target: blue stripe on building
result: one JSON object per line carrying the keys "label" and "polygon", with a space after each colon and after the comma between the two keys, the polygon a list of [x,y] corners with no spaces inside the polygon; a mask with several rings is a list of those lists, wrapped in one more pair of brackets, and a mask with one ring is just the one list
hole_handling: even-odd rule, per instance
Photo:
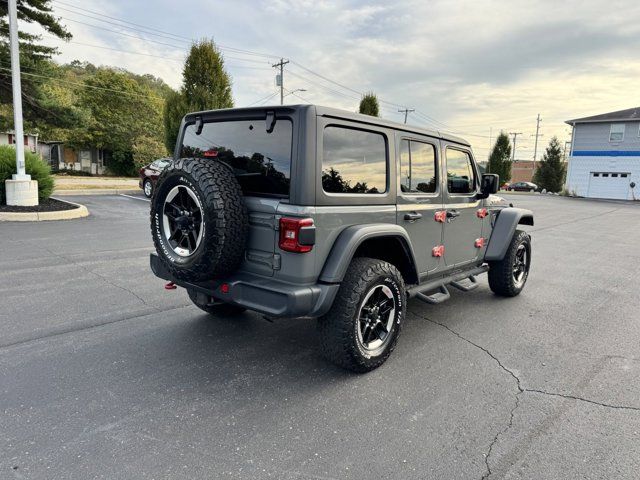
{"label": "blue stripe on building", "polygon": [[582,151],[576,151],[572,152],[571,156],[575,157],[582,156],[610,157],[640,157],[640,151],[617,151],[613,150],[601,151],[584,150]]}

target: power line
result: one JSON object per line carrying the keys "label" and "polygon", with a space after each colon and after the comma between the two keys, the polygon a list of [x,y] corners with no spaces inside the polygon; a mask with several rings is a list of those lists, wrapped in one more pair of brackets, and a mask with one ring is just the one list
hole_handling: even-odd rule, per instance
{"label": "power line", "polygon": [[267,100],[277,95],[278,93],[279,92],[275,92],[268,95],[267,96],[260,99],[245,106],[248,107],[262,103],[262,102]]}
{"label": "power line", "polygon": [[[47,79],[55,81],[84,88],[88,88],[112,92],[117,93],[124,95],[134,96],[144,98],[154,98],[162,101],[162,98],[155,95],[149,95],[141,94],[103,87],[96,86],[73,82],[55,77],[44,75],[25,72],[21,72],[21,75],[25,75],[34,77]],[[10,71],[12,69],[5,67],[0,67],[0,70]]]}
{"label": "power line", "polygon": [[[72,8],[78,10],[101,16],[113,20],[123,23],[146,29],[173,36],[184,40],[193,41],[188,37],[187,37],[158,29],[144,25],[132,22],[115,17],[110,16],[103,13],[94,11],[58,0],[52,0],[54,4],[59,4],[67,6]],[[62,7],[57,7],[60,8],[64,10]]]}
{"label": "power line", "polygon": [[[131,25],[148,30],[150,30],[174,37],[177,37],[176,41],[187,41],[184,43],[192,43],[195,41],[191,38],[154,28],[132,22],[119,18],[106,15],[105,14],[80,7],[58,0],[52,0],[56,3],[72,7],[72,8],[90,13]],[[224,50],[228,50],[247,55],[255,56],[259,56],[267,58],[279,58],[275,55],[262,53],[228,46],[216,43],[217,47]],[[72,12],[78,15],[96,19],[94,18],[87,15],[76,12]],[[140,31],[129,27],[121,26],[123,28],[127,28],[133,31]],[[97,20],[105,22],[104,20],[99,19]],[[150,34],[150,32],[140,32]]]}
{"label": "power line", "polygon": [[[185,43],[194,42],[190,38],[180,35],[115,17],[109,16],[99,12],[91,10],[58,0],[53,0],[55,4],[65,5],[75,10],[71,10],[57,6],[62,10],[81,16],[119,27],[119,28],[180,42]],[[177,45],[159,41],[132,34],[69,18],[62,16],[66,20],[131,38],[179,49],[184,48]],[[312,70],[297,62],[291,60],[291,63],[313,75],[361,97],[363,93]],[[276,55],[261,53],[219,44],[215,44],[219,48],[244,55],[257,56],[265,58],[278,58]],[[416,110],[415,113],[422,118],[431,123],[438,129],[445,128],[449,130],[454,130],[452,127],[422,112]],[[405,106],[379,98],[379,102],[384,105],[389,105],[397,108],[408,109]],[[120,23],[131,25],[138,28],[128,27]],[[103,18],[114,20],[119,23],[114,23]],[[248,59],[237,58],[238,60],[249,61]],[[97,47],[106,49],[109,47]],[[86,12],[91,15],[77,11]]]}

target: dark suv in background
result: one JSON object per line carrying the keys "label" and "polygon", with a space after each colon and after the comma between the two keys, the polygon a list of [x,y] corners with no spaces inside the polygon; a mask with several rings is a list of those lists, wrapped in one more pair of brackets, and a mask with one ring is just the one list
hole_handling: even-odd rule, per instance
{"label": "dark suv in background", "polygon": [[139,185],[146,197],[151,198],[154,188],[161,173],[171,161],[171,158],[162,158],[156,160],[140,169],[139,174],[140,178]]}

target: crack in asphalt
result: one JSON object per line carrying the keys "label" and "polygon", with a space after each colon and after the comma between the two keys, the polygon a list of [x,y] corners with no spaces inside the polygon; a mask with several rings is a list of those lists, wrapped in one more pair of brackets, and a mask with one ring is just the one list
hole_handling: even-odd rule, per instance
{"label": "crack in asphalt", "polygon": [[558,397],[584,402],[603,407],[607,408],[624,410],[635,411],[640,411],[640,407],[631,406],[623,405],[619,405],[600,402],[582,397],[578,397],[573,395],[547,391],[535,389],[530,389],[528,388],[523,391],[527,393],[532,393]]}
{"label": "crack in asphalt", "polygon": [[481,478],[481,480],[487,480],[493,473],[491,469],[489,460],[494,447],[500,436],[507,432],[512,426],[514,418],[515,412],[519,406],[519,396],[524,393],[538,394],[553,397],[558,397],[583,402],[602,407],[621,410],[636,411],[640,411],[640,407],[610,404],[572,395],[530,388],[523,387],[521,380],[515,372],[504,365],[499,358],[486,348],[468,339],[456,331],[444,324],[431,319],[423,315],[411,312],[415,316],[422,319],[439,326],[445,329],[460,339],[482,351],[495,361],[502,370],[510,375],[515,380],[517,389],[518,390],[515,394],[515,402],[514,406],[510,411],[509,421],[505,427],[497,432],[490,444],[485,455],[485,461],[486,471]]}
{"label": "crack in asphalt", "polygon": [[137,312],[132,315],[93,324],[84,325],[77,327],[64,328],[59,330],[51,331],[43,335],[22,339],[8,343],[0,344],[0,353],[4,349],[42,340],[92,329],[130,320],[134,320],[148,316],[157,313],[169,312],[175,310],[190,307],[191,303],[172,307],[161,310],[155,309],[148,311]]}
{"label": "crack in asphalt", "polygon": [[119,289],[123,291],[128,293],[134,297],[144,305],[155,310],[157,312],[162,312],[157,306],[148,304],[144,299],[137,294],[131,290],[110,280],[106,277],[76,262],[69,258],[64,255],[56,253],[52,251],[46,247],[42,247],[53,256],[64,260],[72,265],[77,267],[90,274],[95,276],[107,284]]}

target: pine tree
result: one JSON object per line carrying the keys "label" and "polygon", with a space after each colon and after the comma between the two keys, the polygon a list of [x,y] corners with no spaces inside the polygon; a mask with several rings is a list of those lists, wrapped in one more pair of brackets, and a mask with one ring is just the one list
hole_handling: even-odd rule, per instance
{"label": "pine tree", "polygon": [[178,134],[178,130],[182,117],[189,112],[233,107],[233,102],[230,77],[224,68],[224,59],[212,40],[203,40],[192,45],[183,69],[183,85],[180,91],[168,97],[165,105],[164,112],[165,143],[168,150],[173,152]]}
{"label": "pine tree", "polygon": [[[50,100],[51,95],[43,87],[43,78],[31,76],[40,74],[44,77],[61,77],[61,71],[48,59],[59,53],[57,48],[41,44],[42,37],[36,34],[19,31],[20,61],[22,71],[31,75],[22,75],[21,83],[23,98],[23,112],[26,128],[33,128],[44,121],[59,126],[67,126],[72,116],[66,109],[56,109]],[[8,10],[8,3],[0,0],[0,64],[7,69],[0,70],[0,129],[13,128],[11,74],[8,68],[10,64]],[[17,15],[20,20],[32,24],[37,24],[48,33],[67,41],[73,37],[52,13],[52,8],[50,0],[17,0]]]}
{"label": "pine tree", "polygon": [[227,108],[233,107],[233,103],[230,77],[224,68],[224,61],[222,55],[213,42],[209,40],[204,40],[193,45],[183,67],[183,87],[182,92],[186,99],[189,108],[193,111]]}
{"label": "pine tree", "polygon": [[511,169],[512,163],[510,158],[512,150],[509,138],[504,132],[501,132],[497,138],[488,161],[486,172],[496,174],[499,176],[499,184],[507,182],[511,179]]}
{"label": "pine tree", "polygon": [[566,166],[562,161],[562,149],[557,137],[554,136],[549,143],[534,175],[533,181],[542,189],[552,192],[559,192],[562,188],[565,180]]}
{"label": "pine tree", "polygon": [[180,92],[173,91],[166,98],[163,113],[164,135],[164,142],[168,151],[172,153],[174,150],[176,143],[182,118],[189,110],[183,94]]}
{"label": "pine tree", "polygon": [[359,105],[359,113],[368,115],[376,117],[379,117],[379,103],[376,95],[372,92],[367,92],[362,98]]}

